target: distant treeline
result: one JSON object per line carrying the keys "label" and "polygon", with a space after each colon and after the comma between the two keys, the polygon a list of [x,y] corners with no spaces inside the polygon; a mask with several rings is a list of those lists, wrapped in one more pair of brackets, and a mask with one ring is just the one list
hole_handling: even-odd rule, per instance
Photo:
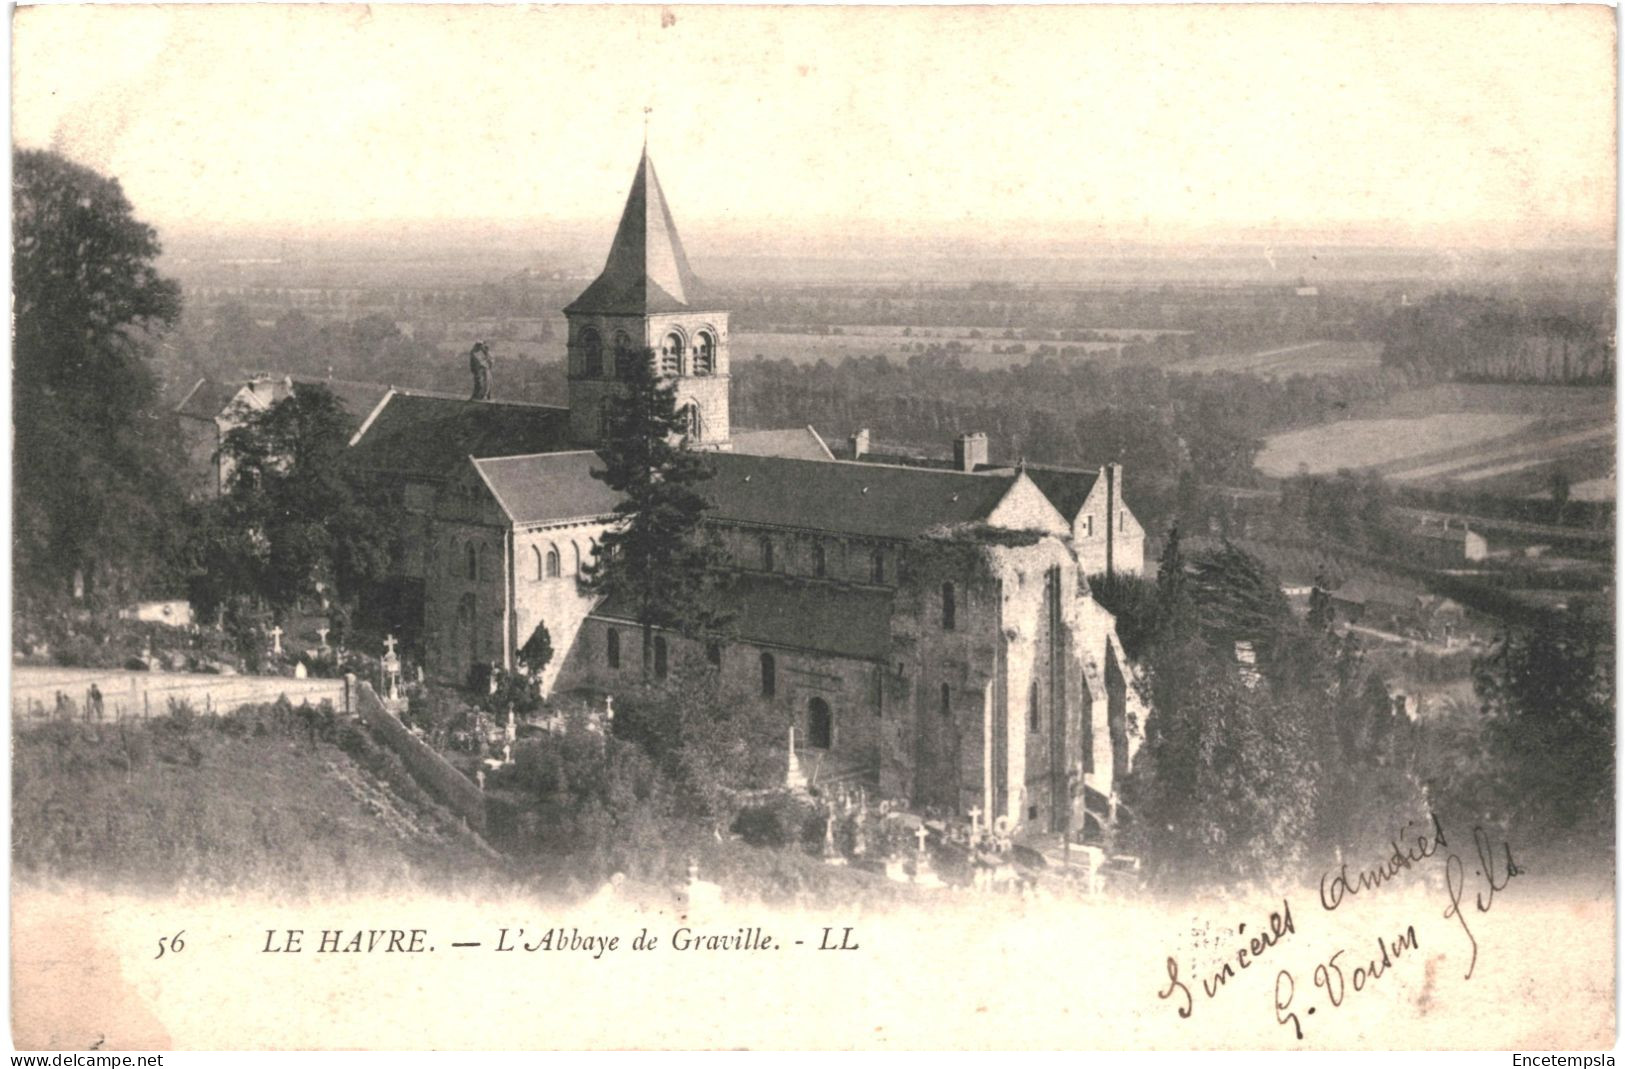
{"label": "distant treeline", "polygon": [[1448,292],[1396,310],[1382,325],[1383,364],[1390,367],[1431,370],[1467,382],[1518,382],[1596,385],[1614,381],[1613,306],[1599,302],[1522,302]]}

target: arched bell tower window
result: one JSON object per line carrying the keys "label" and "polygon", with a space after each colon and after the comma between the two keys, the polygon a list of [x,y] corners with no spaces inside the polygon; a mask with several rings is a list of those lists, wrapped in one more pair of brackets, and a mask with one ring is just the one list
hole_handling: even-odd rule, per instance
{"label": "arched bell tower window", "polygon": [[636,355],[630,338],[623,332],[618,332],[615,336],[615,376],[620,379],[629,379],[633,372],[634,362]]}
{"label": "arched bell tower window", "polygon": [[581,333],[579,339],[579,347],[581,354],[581,374],[586,377],[600,377],[603,373],[603,342],[597,331],[591,328],[586,328]]}
{"label": "arched bell tower window", "polygon": [[660,371],[663,376],[675,377],[683,375],[683,361],[686,345],[681,334],[674,331],[666,336],[662,342],[660,353]]}
{"label": "arched bell tower window", "polygon": [[712,375],[715,370],[716,341],[711,332],[702,330],[696,335],[694,356],[692,373],[697,376]]}
{"label": "arched bell tower window", "polygon": [[559,578],[561,571],[561,558],[557,546],[550,546],[545,558],[545,574],[547,578]]}

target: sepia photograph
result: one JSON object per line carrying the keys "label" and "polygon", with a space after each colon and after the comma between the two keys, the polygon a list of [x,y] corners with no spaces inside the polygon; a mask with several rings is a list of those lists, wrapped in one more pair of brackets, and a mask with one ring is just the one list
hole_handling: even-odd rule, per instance
{"label": "sepia photograph", "polygon": [[1617,11],[1593,5],[654,6],[61,4],[12,8],[10,997],[12,1049],[48,1052],[681,1049],[1610,1052],[1616,1043],[1615,650]]}

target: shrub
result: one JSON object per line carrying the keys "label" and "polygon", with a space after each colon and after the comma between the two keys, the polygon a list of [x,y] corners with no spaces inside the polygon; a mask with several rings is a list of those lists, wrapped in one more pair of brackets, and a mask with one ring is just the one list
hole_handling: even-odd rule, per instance
{"label": "shrub", "polygon": [[739,835],[748,845],[775,848],[818,841],[822,839],[823,819],[811,803],[787,793],[778,793],[764,800],[748,804],[741,809],[729,829]]}

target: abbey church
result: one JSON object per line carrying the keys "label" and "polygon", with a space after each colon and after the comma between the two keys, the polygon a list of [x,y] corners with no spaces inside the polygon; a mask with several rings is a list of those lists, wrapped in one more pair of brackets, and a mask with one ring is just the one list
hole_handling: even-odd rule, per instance
{"label": "abbey church", "polygon": [[657,632],[652,653],[656,676],[717,670],[729,692],[782,714],[795,733],[801,767],[819,779],[858,782],[917,806],[1001,816],[1020,834],[1106,826],[1115,809],[1117,784],[1139,748],[1145,713],[1109,614],[1090,595],[1089,575],[1142,570],[1143,532],[1126,503],[1121,466],[1085,470],[989,463],[986,436],[964,432],[954,441],[952,462],[874,456],[862,431],[832,450],[813,429],[743,430],[730,424],[729,313],[692,271],[648,153],[643,154],[602,272],[567,308],[567,408],[389,390],[366,414],[350,445],[357,464],[396,496],[409,538],[398,581],[421,620],[415,639],[430,678],[463,685],[480,666],[516,667],[516,652],[542,623],[556,651],[542,682],[546,692],[614,691],[642,680],[641,641],[632,606],[597,600],[578,579],[613,517],[617,496],[589,473],[602,463],[594,453],[631,362],[652,353],[661,374],[675,381],[691,447],[713,452],[708,521],[731,557],[734,623],[725,638],[698,640]]}

